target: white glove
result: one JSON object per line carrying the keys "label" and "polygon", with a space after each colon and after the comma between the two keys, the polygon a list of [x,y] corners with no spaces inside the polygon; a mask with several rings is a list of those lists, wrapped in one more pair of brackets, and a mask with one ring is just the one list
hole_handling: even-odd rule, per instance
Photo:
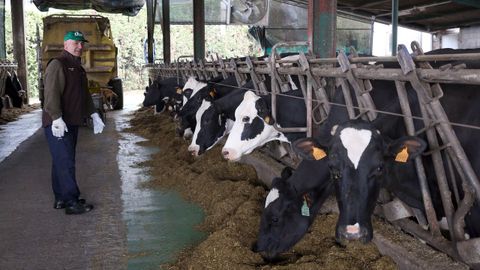
{"label": "white glove", "polygon": [[51,126],[53,136],[58,137],[60,138],[64,136],[64,132],[68,132],[68,130],[66,124],[63,120],[61,116],[60,118],[57,119],[52,121],[52,128]]}
{"label": "white glove", "polygon": [[91,114],[91,115],[93,122],[94,135],[95,134],[102,133],[103,130],[105,125],[98,114],[99,113],[95,113]]}

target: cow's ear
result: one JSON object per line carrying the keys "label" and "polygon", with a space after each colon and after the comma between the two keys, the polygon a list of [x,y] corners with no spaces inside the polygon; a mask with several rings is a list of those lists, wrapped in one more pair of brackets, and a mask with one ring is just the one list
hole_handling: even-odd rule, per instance
{"label": "cow's ear", "polygon": [[288,179],[293,173],[293,168],[292,168],[288,166],[287,166],[283,168],[281,173],[281,177],[285,179]]}
{"label": "cow's ear", "polygon": [[320,160],[326,157],[327,156],[327,152],[326,147],[323,146],[319,143],[313,138],[304,138],[298,140],[294,142],[293,147],[295,152],[304,159],[311,160]]}
{"label": "cow's ear", "polygon": [[393,157],[396,162],[404,163],[413,159],[422,153],[426,148],[426,143],[424,140],[417,137],[409,136],[405,136],[394,141],[390,143],[388,147],[388,151],[389,155]]}

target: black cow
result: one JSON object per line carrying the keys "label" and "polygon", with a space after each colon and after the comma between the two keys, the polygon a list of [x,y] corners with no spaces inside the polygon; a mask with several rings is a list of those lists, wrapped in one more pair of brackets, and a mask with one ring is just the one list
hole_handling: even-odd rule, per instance
{"label": "black cow", "polygon": [[[262,213],[260,226],[257,240],[252,249],[253,251],[258,252],[268,261],[275,260],[279,254],[288,250],[300,240],[305,235],[325,200],[333,193],[333,182],[329,180],[328,167],[328,163],[326,158],[322,160],[323,166],[317,166],[311,161],[305,160],[300,163],[296,170],[292,172],[287,166],[282,172],[282,176],[273,180],[271,189],[266,199],[265,207]],[[318,177],[323,174],[324,177]]]}
{"label": "black cow", "polygon": [[154,106],[157,113],[163,112],[167,108],[169,111],[176,112],[181,105],[181,101],[182,99],[177,96],[181,96],[181,86],[177,82],[177,78],[168,78],[163,80],[154,80],[152,84],[146,88],[145,99],[144,97],[143,107]]}
{"label": "black cow", "polygon": [[17,108],[21,108],[23,104],[24,90],[23,92],[22,87],[15,72],[12,74],[8,74],[6,78],[5,79],[5,88],[4,93],[3,95],[12,103],[8,105],[10,105]]}

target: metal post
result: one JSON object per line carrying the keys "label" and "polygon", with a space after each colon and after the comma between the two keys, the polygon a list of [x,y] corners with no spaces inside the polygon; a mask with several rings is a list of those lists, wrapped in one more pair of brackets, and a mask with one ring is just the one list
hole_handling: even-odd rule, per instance
{"label": "metal post", "polygon": [[147,59],[148,57],[148,63],[154,63],[153,54],[153,49],[154,29],[154,18],[155,14],[154,5],[154,1],[152,0],[146,0],[147,12],[147,38],[148,54]]}
{"label": "metal post", "polygon": [[205,55],[205,29],[204,6],[204,0],[194,0],[193,3],[193,27],[194,49],[194,59],[199,60],[204,59]]}
{"label": "metal post", "polygon": [[170,37],[170,0],[162,0],[162,22],[163,44],[163,55],[164,63],[168,63],[167,64],[171,62],[171,58]]}
{"label": "metal post", "polygon": [[12,1],[11,2],[12,28],[13,43],[14,57],[18,64],[17,75],[20,82],[24,91],[25,89],[26,96],[24,100],[25,103],[28,104],[28,100],[29,94],[28,90],[27,73],[26,55],[25,42],[24,14],[23,1]]}
{"label": "metal post", "polygon": [[392,56],[395,56],[397,51],[397,46],[398,26],[398,10],[399,0],[392,0],[392,42],[391,46]]}
{"label": "metal post", "polygon": [[321,58],[331,57],[335,57],[336,43],[336,28],[337,0],[308,0],[308,37],[310,48],[313,53]]}
{"label": "metal post", "polygon": [[0,27],[0,59],[6,59],[6,52],[5,33],[5,0],[0,0],[0,25],[2,25],[2,27]]}

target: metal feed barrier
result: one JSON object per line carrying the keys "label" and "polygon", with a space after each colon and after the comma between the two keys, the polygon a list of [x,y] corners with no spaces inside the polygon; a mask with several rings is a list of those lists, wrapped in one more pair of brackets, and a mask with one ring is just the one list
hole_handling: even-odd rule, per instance
{"label": "metal feed barrier", "polygon": [[[446,65],[434,69],[428,62],[435,61],[453,61],[480,60],[480,53],[425,55],[416,41],[411,43],[413,54],[409,53],[404,45],[399,45],[397,57],[358,57],[352,48],[350,58],[342,52],[335,58],[318,58],[300,53],[297,59],[283,60],[276,53],[276,48],[307,44],[303,42],[280,43],[273,47],[271,57],[263,59],[248,56],[241,59],[218,59],[209,61],[180,61],[170,64],[163,64],[150,67],[149,72],[151,79],[163,79],[169,77],[176,77],[185,82],[189,76],[207,80],[220,74],[235,76],[239,88],[249,79],[253,81],[256,94],[272,94],[272,108],[276,108],[276,96],[290,89],[291,76],[297,76],[307,109],[307,127],[276,127],[283,132],[305,132],[307,136],[311,136],[315,130],[327,117],[331,106],[338,105],[328,102],[336,85],[341,87],[350,119],[361,118],[372,121],[381,113],[387,113],[378,110],[370,94],[373,89],[370,80],[385,80],[394,82],[403,117],[408,135],[426,134],[430,151],[424,155],[431,156],[449,230],[447,235],[442,234],[427,183],[427,177],[422,160],[419,156],[415,162],[424,202],[426,216],[419,210],[410,208],[397,199],[385,198],[382,207],[382,215],[391,222],[454,258],[476,268],[480,266],[480,238],[466,239],[464,228],[464,219],[475,201],[480,202],[480,183],[452,127],[459,124],[450,122],[440,102],[443,92],[440,84],[461,84],[480,85],[480,71],[476,69],[467,69],[465,65]],[[421,117],[413,116],[407,97],[406,83],[410,83],[420,102]],[[373,63],[398,63],[400,68],[386,68],[382,65],[370,64]],[[415,131],[414,119],[423,121],[425,128]],[[266,87],[266,74],[271,78],[271,92]],[[294,154],[282,157],[288,162],[295,162]],[[479,129],[480,127],[462,125],[467,128]],[[410,220],[412,216],[416,217],[417,222]],[[273,118],[277,110],[273,109]]]}

